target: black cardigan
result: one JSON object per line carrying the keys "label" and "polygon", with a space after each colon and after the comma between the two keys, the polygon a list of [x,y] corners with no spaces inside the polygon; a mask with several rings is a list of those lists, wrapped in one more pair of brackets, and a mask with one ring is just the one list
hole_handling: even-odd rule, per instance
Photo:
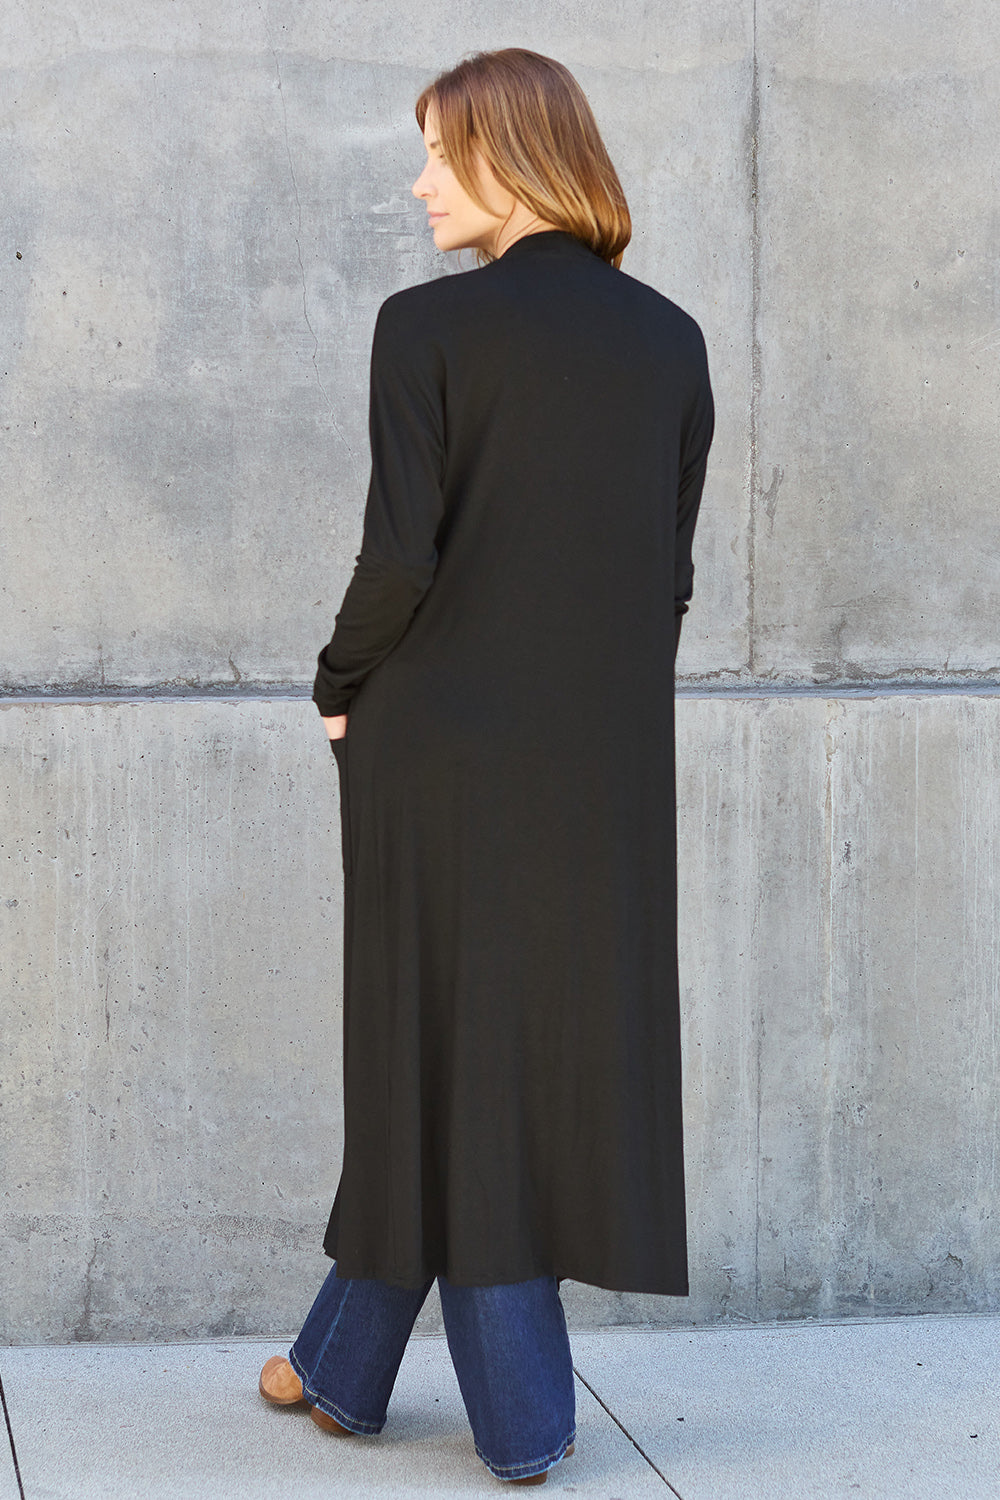
{"label": "black cardigan", "polygon": [[313,697],[324,716],[349,712],[347,737],[332,742],[339,766],[345,880],[345,1142],[343,1168],[325,1245],[343,1273],[413,1286],[442,1271],[459,1284],[507,1282],[551,1273],[620,1290],[687,1293],[676,942],[673,671],[678,626],[693,591],[691,547],[714,422],[704,342],[695,322],[670,301],[559,230],[519,239],[494,264],[395,293],[380,307],[371,358],[371,477],[358,562],[318,669]]}

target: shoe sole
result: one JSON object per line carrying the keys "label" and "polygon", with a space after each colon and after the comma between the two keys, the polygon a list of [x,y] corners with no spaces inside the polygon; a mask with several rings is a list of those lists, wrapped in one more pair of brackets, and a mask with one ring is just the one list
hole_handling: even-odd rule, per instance
{"label": "shoe sole", "polygon": [[292,1406],[304,1404],[304,1397],[282,1398],[277,1398],[267,1392],[264,1388],[262,1384],[259,1384],[259,1392],[263,1399],[270,1404],[281,1406]]}
{"label": "shoe sole", "polygon": [[[544,1471],[538,1475],[525,1476],[508,1482],[515,1484],[532,1485],[546,1483],[549,1471]],[[569,1457],[575,1452],[575,1443],[570,1443],[566,1449],[563,1457]]]}
{"label": "shoe sole", "polygon": [[344,1427],[328,1414],[318,1408],[310,1406],[309,1412],[311,1419],[321,1430],[341,1436],[349,1437],[355,1435],[352,1431]]}

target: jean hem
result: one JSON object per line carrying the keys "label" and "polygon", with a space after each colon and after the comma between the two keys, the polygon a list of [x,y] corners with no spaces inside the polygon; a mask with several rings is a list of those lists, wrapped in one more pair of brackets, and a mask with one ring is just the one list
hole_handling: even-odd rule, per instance
{"label": "jean hem", "polygon": [[574,1426],[570,1433],[558,1447],[546,1456],[520,1464],[507,1465],[495,1464],[484,1453],[476,1441],[475,1448],[477,1455],[493,1475],[502,1480],[508,1480],[530,1476],[547,1471],[563,1458],[569,1445],[575,1441],[576,1431]]}
{"label": "jean hem", "polygon": [[292,1348],[288,1357],[303,1386],[303,1397],[309,1405],[320,1410],[356,1435],[371,1436],[379,1434],[384,1428],[387,1417],[376,1423],[366,1421],[346,1412],[334,1403],[314,1390],[308,1376]]}

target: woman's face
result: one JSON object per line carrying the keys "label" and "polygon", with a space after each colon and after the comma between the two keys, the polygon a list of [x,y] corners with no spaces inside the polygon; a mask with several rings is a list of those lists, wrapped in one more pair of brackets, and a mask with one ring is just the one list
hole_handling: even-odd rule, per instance
{"label": "woman's face", "polygon": [[495,252],[498,232],[516,204],[514,197],[500,186],[482,158],[476,153],[478,180],[484,199],[496,212],[488,212],[479,207],[459,184],[443,154],[439,141],[437,120],[432,109],[427,110],[423,135],[428,157],[424,168],[412,187],[413,195],[425,201],[436,247],[443,251],[481,247]]}

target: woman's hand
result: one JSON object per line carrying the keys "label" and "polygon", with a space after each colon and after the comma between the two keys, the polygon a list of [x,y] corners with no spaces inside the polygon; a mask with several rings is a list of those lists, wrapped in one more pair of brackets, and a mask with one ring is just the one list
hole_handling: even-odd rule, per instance
{"label": "woman's hand", "polygon": [[331,740],[346,736],[348,716],[344,714],[339,716],[323,717],[323,723]]}

